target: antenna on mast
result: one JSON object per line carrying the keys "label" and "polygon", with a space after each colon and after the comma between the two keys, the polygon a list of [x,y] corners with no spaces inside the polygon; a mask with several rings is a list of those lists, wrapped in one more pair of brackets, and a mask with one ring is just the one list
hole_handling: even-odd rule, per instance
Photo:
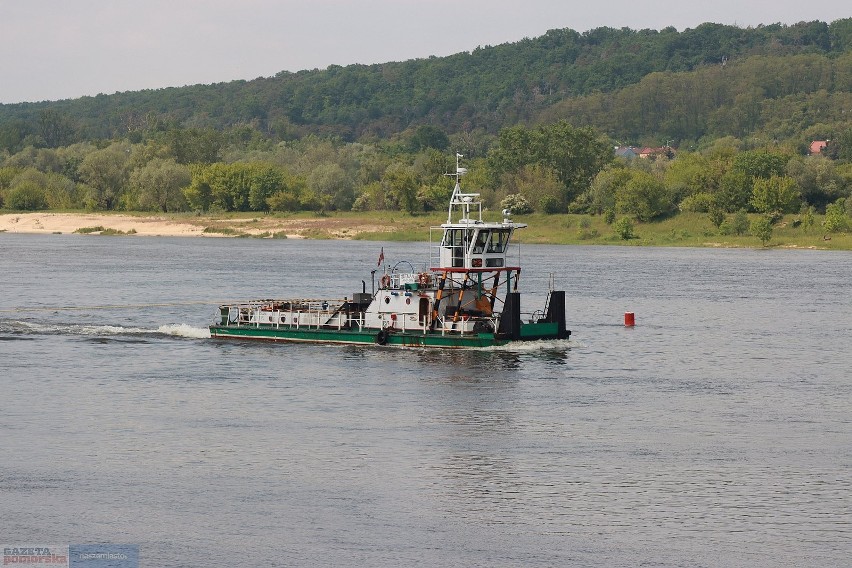
{"label": "antenna on mast", "polygon": [[460,158],[465,157],[461,154],[456,152],[456,169],[455,173],[448,173],[443,175],[455,178],[455,185],[450,199],[450,203],[448,209],[448,217],[447,224],[452,223],[452,212],[454,206],[460,206],[463,217],[458,221],[468,223],[473,222],[470,218],[470,209],[472,205],[479,207],[479,223],[482,219],[482,206],[479,197],[480,193],[462,193],[460,185],[460,178],[468,172],[468,170],[460,166]]}
{"label": "antenna on mast", "polygon": [[460,167],[460,158],[465,157],[461,154],[456,152],[456,173],[454,174],[456,178],[456,182],[458,183],[461,176],[466,174],[468,170],[466,168]]}

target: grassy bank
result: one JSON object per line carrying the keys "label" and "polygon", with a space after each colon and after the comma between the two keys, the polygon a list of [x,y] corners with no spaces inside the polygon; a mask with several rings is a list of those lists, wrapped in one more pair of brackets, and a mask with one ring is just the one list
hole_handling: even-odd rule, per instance
{"label": "grassy bank", "polygon": [[[764,247],[759,238],[749,235],[725,234],[712,224],[707,214],[683,213],[668,219],[652,223],[633,223],[634,238],[626,240],[621,238],[613,225],[608,225],[601,216],[558,215],[554,216],[530,216],[521,220],[531,225],[523,234],[524,242],[535,242],[565,244],[595,244],[641,246],[726,247],[759,248]],[[783,219],[773,227],[772,237],[766,247],[812,248],[838,250],[852,250],[852,235],[847,233],[827,234],[822,227],[822,218],[818,216],[813,228],[793,227],[796,216],[790,215]]]}
{"label": "grassy bank", "polygon": [[[624,240],[616,231],[614,225],[607,224],[602,216],[576,215],[548,215],[538,214],[513,217],[514,221],[530,225],[518,233],[522,242],[546,244],[648,246],[763,248],[760,239],[750,235],[725,235],[711,223],[707,215],[691,213],[683,213],[665,220],[651,223],[634,223],[634,238]],[[846,233],[829,234],[822,230],[822,217],[818,215],[812,228],[793,227],[795,216],[789,215],[774,226],[771,240],[767,243],[767,247],[803,248],[835,250],[852,250],[852,234]],[[429,236],[429,226],[439,224],[446,219],[444,215],[412,217],[396,214],[388,222],[393,228],[391,233],[361,233],[355,238],[381,240],[426,240]]]}

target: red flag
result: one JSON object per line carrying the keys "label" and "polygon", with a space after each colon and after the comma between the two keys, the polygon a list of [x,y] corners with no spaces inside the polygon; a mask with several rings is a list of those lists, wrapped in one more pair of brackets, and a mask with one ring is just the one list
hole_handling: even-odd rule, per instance
{"label": "red flag", "polygon": [[382,246],[378,261],[377,266],[381,266],[382,262],[383,262],[385,257],[384,256],[383,248]]}

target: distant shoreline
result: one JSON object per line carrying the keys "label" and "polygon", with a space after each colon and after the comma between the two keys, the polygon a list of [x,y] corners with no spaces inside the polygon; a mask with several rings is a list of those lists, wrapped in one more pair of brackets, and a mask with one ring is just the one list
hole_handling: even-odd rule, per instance
{"label": "distant shoreline", "polygon": [[[324,215],[313,213],[278,214],[250,213],[203,214],[179,213],[171,214],[91,212],[45,212],[0,213],[0,234],[69,234],[75,233],[117,235],[175,237],[239,237],[293,239],[324,239],[390,241],[424,241],[429,239],[430,227],[442,223],[441,213],[412,216],[399,212],[331,213]],[[682,213],[669,219],[635,226],[635,238],[624,240],[617,236],[612,226],[605,223],[603,216],[535,214],[518,218],[529,226],[517,235],[523,244],[598,245],[714,248],[764,248],[758,239],[749,235],[721,234],[719,230],[711,225],[706,214]],[[794,226],[793,215],[775,225],[768,248],[852,251],[852,233],[825,234],[819,221],[808,232]]]}

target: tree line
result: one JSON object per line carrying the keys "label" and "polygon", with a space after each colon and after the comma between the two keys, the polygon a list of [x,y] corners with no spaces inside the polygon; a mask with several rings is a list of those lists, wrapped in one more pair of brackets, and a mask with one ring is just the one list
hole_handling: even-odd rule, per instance
{"label": "tree line", "polygon": [[[61,209],[176,211],[334,211],[397,210],[415,214],[445,207],[451,188],[443,174],[453,169],[452,153],[464,153],[471,172],[465,183],[483,194],[487,207],[551,213],[573,212],[627,217],[644,223],[683,211],[706,213],[720,226],[738,213],[760,213],[772,222],[793,211],[845,214],[851,186],[852,133],[847,114],[852,105],[852,18],[842,20],[747,28],[707,24],[683,32],[602,28],[580,34],[572,30],[551,30],[541,37],[449,56],[370,66],[358,65],[282,74],[273,78],[92,97],[63,101],[0,106],[0,207],[16,210]],[[675,146],[674,159],[620,160],[613,155],[614,144]],[[811,140],[829,141],[821,155],[807,156]]]}
{"label": "tree line", "polygon": [[[445,174],[454,168],[454,153],[464,149],[464,138],[425,125],[407,138],[372,144],[309,136],[295,142],[274,142],[232,132],[228,137],[215,131],[168,131],[158,138],[135,143],[125,139],[99,143],[79,143],[54,149],[29,147],[0,160],[0,206],[13,210],[63,209],[220,212],[237,211],[271,212],[396,210],[416,214],[445,208],[452,186]],[[685,211],[707,213],[718,227],[739,212],[759,213],[774,223],[789,213],[834,215],[833,230],[847,230],[852,201],[852,160],[830,155],[805,155],[794,145],[769,144],[756,148],[735,137],[718,138],[693,151],[681,150],[653,159],[621,159],[614,156],[612,141],[593,129],[559,121],[547,125],[506,127],[491,139],[485,153],[467,155],[466,189],[481,192],[486,207],[494,210],[509,207],[519,214],[532,212],[604,215],[614,220],[616,214],[641,222],[650,222]]]}
{"label": "tree line", "polygon": [[787,139],[791,132],[821,124],[833,129],[848,106],[852,18],[830,22],[803,22],[789,26],[776,24],[745,28],[708,23],[684,31],[599,28],[581,33],[568,29],[551,30],[539,37],[496,46],[482,46],[457,55],[371,65],[334,66],[243,81],[121,93],[61,101],[0,105],[0,152],[15,153],[28,146],[55,148],[80,142],[127,138],[135,143],[162,132],[191,128],[223,131],[247,127],[266,140],[291,141],[310,135],[366,142],[388,139],[428,123],[450,134],[463,133],[473,140],[497,134],[502,128],[566,118],[574,124],[592,126],[621,141],[636,143],[673,139],[680,145],[707,137],[759,135]]}

